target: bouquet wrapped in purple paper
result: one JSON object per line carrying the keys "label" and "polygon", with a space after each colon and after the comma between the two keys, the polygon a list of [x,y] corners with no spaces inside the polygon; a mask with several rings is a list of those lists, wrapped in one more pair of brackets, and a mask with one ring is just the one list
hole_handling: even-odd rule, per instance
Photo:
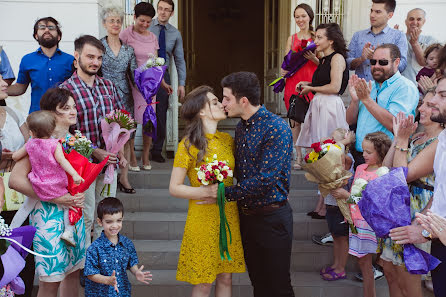
{"label": "bouquet wrapped in purple paper", "polygon": [[314,51],[316,48],[316,44],[312,41],[305,44],[302,44],[297,51],[290,50],[284,58],[281,68],[289,72],[283,76],[279,77],[269,84],[269,86],[274,86],[273,92],[277,93],[282,92],[285,86],[285,79],[292,76],[309,61],[303,56],[306,52],[310,51]]}
{"label": "bouquet wrapped in purple paper", "polygon": [[[358,203],[361,214],[375,232],[377,237],[383,238],[387,238],[391,229],[404,226],[411,225],[410,198],[410,193],[408,188],[406,179],[407,173],[407,168],[400,167],[394,169],[387,174],[380,177],[369,182],[366,187],[362,192],[362,198]],[[440,262],[439,260],[427,253],[417,248],[412,244],[404,244],[404,262],[408,271],[413,274],[425,274],[429,271],[434,269]]]}
{"label": "bouquet wrapped in purple paper", "polygon": [[143,65],[134,70],[134,75],[135,83],[141,93],[148,104],[143,115],[143,130],[145,134],[155,139],[156,137],[156,113],[153,107],[154,102],[152,102],[161,85],[167,67],[163,58],[150,56],[147,62]]}

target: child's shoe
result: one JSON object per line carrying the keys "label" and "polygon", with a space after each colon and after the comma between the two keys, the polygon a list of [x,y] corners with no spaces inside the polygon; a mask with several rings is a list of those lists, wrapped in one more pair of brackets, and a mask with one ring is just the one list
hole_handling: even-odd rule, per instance
{"label": "child's shoe", "polygon": [[76,242],[74,241],[74,237],[72,232],[66,231],[61,235],[61,239],[65,241],[65,243],[73,247],[77,246],[76,245]]}

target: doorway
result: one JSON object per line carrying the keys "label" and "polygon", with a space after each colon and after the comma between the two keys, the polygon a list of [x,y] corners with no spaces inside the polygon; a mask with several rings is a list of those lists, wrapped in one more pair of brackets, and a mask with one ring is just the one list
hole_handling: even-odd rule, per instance
{"label": "doorway", "polygon": [[213,87],[218,97],[221,97],[222,91],[220,84],[221,79],[227,74],[238,71],[250,71],[256,73],[263,89],[264,79],[264,4],[257,0],[246,0],[242,1],[232,0],[181,0],[179,4],[179,27],[182,34],[187,68],[187,92],[200,85],[206,84]]}

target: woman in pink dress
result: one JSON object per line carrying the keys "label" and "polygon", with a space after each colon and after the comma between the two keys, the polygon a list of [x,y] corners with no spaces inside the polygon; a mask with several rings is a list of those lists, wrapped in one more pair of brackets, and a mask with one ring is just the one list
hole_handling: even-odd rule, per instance
{"label": "woman in pink dress", "polygon": [[[138,67],[144,64],[148,59],[150,54],[157,56],[159,47],[156,35],[147,30],[150,26],[152,19],[155,15],[155,9],[150,3],[144,2],[139,2],[134,9],[134,25],[131,25],[121,32],[119,36],[122,42],[133,47],[135,54]],[[143,122],[143,115],[147,105],[146,101],[135,85],[132,85],[132,92],[134,99],[134,107],[135,119],[137,123],[142,124]],[[143,147],[142,162],[144,170],[151,170],[151,166],[149,162],[149,154],[152,138],[143,133]],[[172,93],[172,88],[163,81],[161,86],[170,94]],[[153,108],[155,109],[155,100],[152,99]],[[139,171],[137,165],[134,171]]]}
{"label": "woman in pink dress", "polygon": [[[300,47],[304,48],[307,42],[313,41],[314,35],[312,24],[314,17],[314,13],[311,7],[306,4],[299,4],[294,11],[294,15],[295,21],[300,30],[299,32],[289,37],[287,41],[286,54],[292,49],[294,51],[298,51]],[[314,53],[309,51],[303,56],[309,60],[306,64],[293,75],[286,79],[284,98],[286,108],[289,109],[289,103],[290,97],[294,94],[298,94],[295,89],[297,84],[301,81],[310,81],[319,63],[318,59]],[[300,132],[300,123],[292,121],[291,125],[293,125],[292,129],[293,141],[295,145]],[[301,169],[302,155],[300,147],[296,147],[297,159],[293,166],[294,169]],[[285,75],[288,71],[281,69],[281,75]],[[309,94],[311,100],[314,94]]]}

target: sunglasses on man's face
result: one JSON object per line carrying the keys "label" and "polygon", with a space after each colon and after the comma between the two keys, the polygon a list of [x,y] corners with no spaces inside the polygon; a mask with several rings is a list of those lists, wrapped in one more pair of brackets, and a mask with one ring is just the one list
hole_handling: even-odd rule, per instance
{"label": "sunglasses on man's face", "polygon": [[378,64],[376,63],[378,62],[380,66],[387,66],[389,64],[389,60],[383,59],[385,60],[382,60],[370,59],[370,64],[374,66],[374,65]]}

